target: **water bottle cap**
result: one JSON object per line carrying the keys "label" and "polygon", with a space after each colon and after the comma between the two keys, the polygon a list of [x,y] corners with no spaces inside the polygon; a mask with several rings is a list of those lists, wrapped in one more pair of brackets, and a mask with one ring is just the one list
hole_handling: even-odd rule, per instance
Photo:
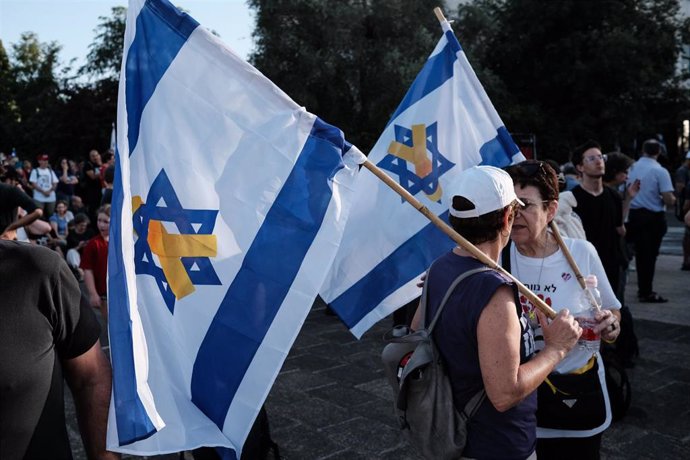
{"label": "water bottle cap", "polygon": [[596,276],[597,275],[588,275],[585,279],[585,285],[588,287],[597,287],[598,285],[598,280]]}

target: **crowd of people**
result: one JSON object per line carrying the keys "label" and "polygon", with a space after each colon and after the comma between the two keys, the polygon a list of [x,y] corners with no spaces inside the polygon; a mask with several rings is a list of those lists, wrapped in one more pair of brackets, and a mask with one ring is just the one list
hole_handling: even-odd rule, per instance
{"label": "crowd of people", "polygon": [[[452,282],[457,276],[482,264],[466,249],[458,246],[435,262],[426,277],[429,309],[434,309],[446,295],[451,297],[433,334],[451,380],[455,407],[462,411],[469,397],[484,387],[487,397],[469,423],[466,458],[598,459],[602,436],[613,419],[601,353],[578,346],[584,326],[569,310],[582,291],[577,281],[578,273],[597,276],[601,300],[591,332],[606,344],[614,344],[628,366],[637,353],[630,313],[624,297],[629,265],[634,255],[638,280],[638,302],[663,303],[668,299],[653,290],[654,268],[666,227],[665,209],[681,198],[680,217],[690,216],[690,152],[672,180],[668,171],[658,163],[663,146],[653,138],[642,145],[641,156],[636,162],[619,151],[604,155],[598,142],[588,141],[573,150],[570,164],[530,160],[502,169],[482,166],[469,168],[450,187],[449,219],[452,227],[534,292],[558,313],[551,321],[517,290],[513,281],[494,271],[477,273],[455,287]],[[51,168],[49,156],[40,154],[36,166],[15,156],[0,154],[0,239],[27,241],[46,247],[40,255],[28,245],[0,243],[5,273],[12,271],[8,264],[30,265],[34,278],[24,280],[45,287],[60,333],[57,350],[70,384],[90,383],[104,389],[103,379],[110,371],[100,352],[97,325],[83,309],[90,304],[107,321],[106,294],[107,251],[114,166],[112,152],[106,153],[104,162],[94,149],[82,163],[61,157]],[[85,439],[86,448],[104,454],[103,433],[108,396],[84,392],[84,403],[98,408],[95,414],[77,412],[81,418],[96,416],[95,428]],[[46,450],[31,439],[19,439],[28,452]],[[14,309],[17,320],[30,324],[37,317]],[[66,449],[62,436],[49,436],[56,449]],[[83,282],[87,303],[77,300],[78,282]],[[12,296],[19,281],[13,287],[4,283],[4,295]],[[681,269],[687,270],[690,254],[686,253]],[[690,227],[686,227],[686,245],[690,246]],[[21,353],[31,353],[28,343]]]}
{"label": "crowd of people", "polygon": [[36,157],[36,166],[29,160],[22,160],[13,152],[9,155],[0,152],[0,183],[8,198],[1,202],[0,228],[3,239],[13,239],[47,246],[60,254],[68,263],[79,281],[89,279],[85,271],[91,268],[82,266],[82,256],[91,239],[101,234],[99,214],[109,215],[109,211],[114,173],[114,153],[108,150],[103,156],[96,150],[90,150],[88,158],[80,162],[62,157],[52,164],[48,155],[42,153]]}
{"label": "crowd of people", "polygon": [[[669,300],[653,289],[654,270],[662,239],[667,230],[666,207],[672,208],[680,196],[688,197],[678,216],[690,224],[690,154],[676,174],[676,190],[669,172],[658,161],[664,150],[662,143],[652,138],[643,143],[637,162],[619,151],[603,154],[600,144],[591,140],[572,150],[570,162],[562,166],[552,161],[528,160],[501,170],[486,166],[469,168],[450,187],[449,219],[452,227],[521,282],[558,313],[554,320],[548,320],[527,297],[518,292],[511,280],[496,272],[485,272],[473,275],[455,287],[451,282],[459,275],[483,264],[460,245],[434,262],[426,276],[428,319],[442,298],[449,299],[433,335],[447,367],[457,411],[462,412],[470,397],[483,387],[488,397],[468,423],[468,435],[464,458],[600,459],[601,438],[613,418],[601,348],[610,347],[624,367],[632,367],[639,352],[634,334],[633,319],[623,297],[630,263],[634,257],[638,280],[638,303],[664,303]],[[573,312],[582,298],[583,286],[576,280],[583,275],[596,275],[600,299],[593,323]],[[602,340],[593,351],[582,345],[585,335]],[[681,270],[689,269],[687,251]],[[686,246],[690,244],[690,228],[686,227]]]}

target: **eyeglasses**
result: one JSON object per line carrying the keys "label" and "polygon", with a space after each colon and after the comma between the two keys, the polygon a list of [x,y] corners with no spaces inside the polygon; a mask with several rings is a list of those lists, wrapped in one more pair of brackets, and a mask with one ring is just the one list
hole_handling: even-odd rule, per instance
{"label": "eyeglasses", "polygon": [[539,203],[543,204],[547,203],[551,200],[543,200],[536,202],[529,202],[531,201],[525,199],[521,199],[521,201],[525,204],[521,205],[518,204],[516,208],[517,211],[524,212],[534,212],[534,211]]}
{"label": "eyeglasses", "polygon": [[600,160],[605,162],[607,159],[607,155],[598,154],[596,155],[590,155],[583,158],[583,162],[584,161],[588,163],[593,163]]}

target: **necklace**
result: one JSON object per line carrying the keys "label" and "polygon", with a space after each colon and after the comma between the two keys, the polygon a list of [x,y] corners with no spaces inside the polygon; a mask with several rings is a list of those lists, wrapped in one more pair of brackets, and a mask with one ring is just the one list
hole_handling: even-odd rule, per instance
{"label": "necklace", "polygon": [[[540,267],[537,281],[536,285],[541,289],[541,280],[544,264],[545,259],[549,241],[549,232],[546,232],[546,240],[545,244],[543,248]],[[519,264],[517,258],[518,253],[522,257],[529,257],[520,254],[516,244],[514,246],[516,255],[515,260],[515,275],[519,281],[524,282],[520,275],[519,271]]]}

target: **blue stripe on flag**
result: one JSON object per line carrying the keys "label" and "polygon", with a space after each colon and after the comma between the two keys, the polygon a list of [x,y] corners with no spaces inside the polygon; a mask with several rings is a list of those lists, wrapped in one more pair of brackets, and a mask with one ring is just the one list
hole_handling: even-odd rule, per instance
{"label": "blue stripe on flag", "polygon": [[133,354],[133,348],[128,289],[122,251],[120,249],[124,244],[121,233],[122,217],[122,209],[124,198],[120,167],[119,153],[116,148],[115,161],[116,166],[113,190],[110,229],[110,240],[118,250],[109,250],[108,261],[108,274],[109,292],[116,293],[108,297],[110,344],[113,368],[113,395],[119,445],[126,445],[150,436],[157,431],[148,416],[138,395]]}
{"label": "blue stripe on flag", "polygon": [[512,139],[506,128],[502,126],[497,129],[497,136],[483,145],[480,149],[480,155],[483,161],[479,164],[493,166],[502,168],[511,164],[513,156],[520,151]]}
{"label": "blue stripe on flag", "polygon": [[449,45],[455,54],[459,52],[464,50],[462,48],[456,36],[453,32],[452,30],[449,30],[444,33]]}
{"label": "blue stripe on flag", "polygon": [[442,85],[448,80],[453,77],[453,66],[457,56],[452,45],[445,45],[441,51],[434,56],[430,57],[416,78],[402,101],[391,118],[387,125],[397,118],[399,114],[422,99],[427,95]]}
{"label": "blue stripe on flag", "polygon": [[[455,243],[451,240],[433,223],[429,223],[413,236],[400,246],[366,275],[330,303],[335,311],[350,330],[389,295],[394,292],[427,269],[431,262],[454,247]],[[448,211],[438,216],[447,222]]]}
{"label": "blue stripe on flag", "polygon": [[297,162],[275,200],[245,257],[239,272],[231,284],[207,332],[195,360],[191,384],[192,400],[221,430],[230,405],[247,370],[284,300],[321,225],[332,196],[330,179],[343,165],[341,156],[344,144],[339,130],[317,119]]}
{"label": "blue stripe on flag", "polygon": [[236,451],[230,448],[220,447],[216,447],[215,450],[219,458],[219,460],[238,460],[237,456]]}
{"label": "blue stripe on flag", "polygon": [[181,12],[166,0],[158,2],[146,1],[137,18],[136,25],[136,35],[132,42],[127,55],[126,70],[126,86],[125,90],[127,109],[128,136],[129,154],[133,153],[138,140],[141,118],[144,108],[151,97],[158,83],[188,38],[199,23],[185,13]]}

